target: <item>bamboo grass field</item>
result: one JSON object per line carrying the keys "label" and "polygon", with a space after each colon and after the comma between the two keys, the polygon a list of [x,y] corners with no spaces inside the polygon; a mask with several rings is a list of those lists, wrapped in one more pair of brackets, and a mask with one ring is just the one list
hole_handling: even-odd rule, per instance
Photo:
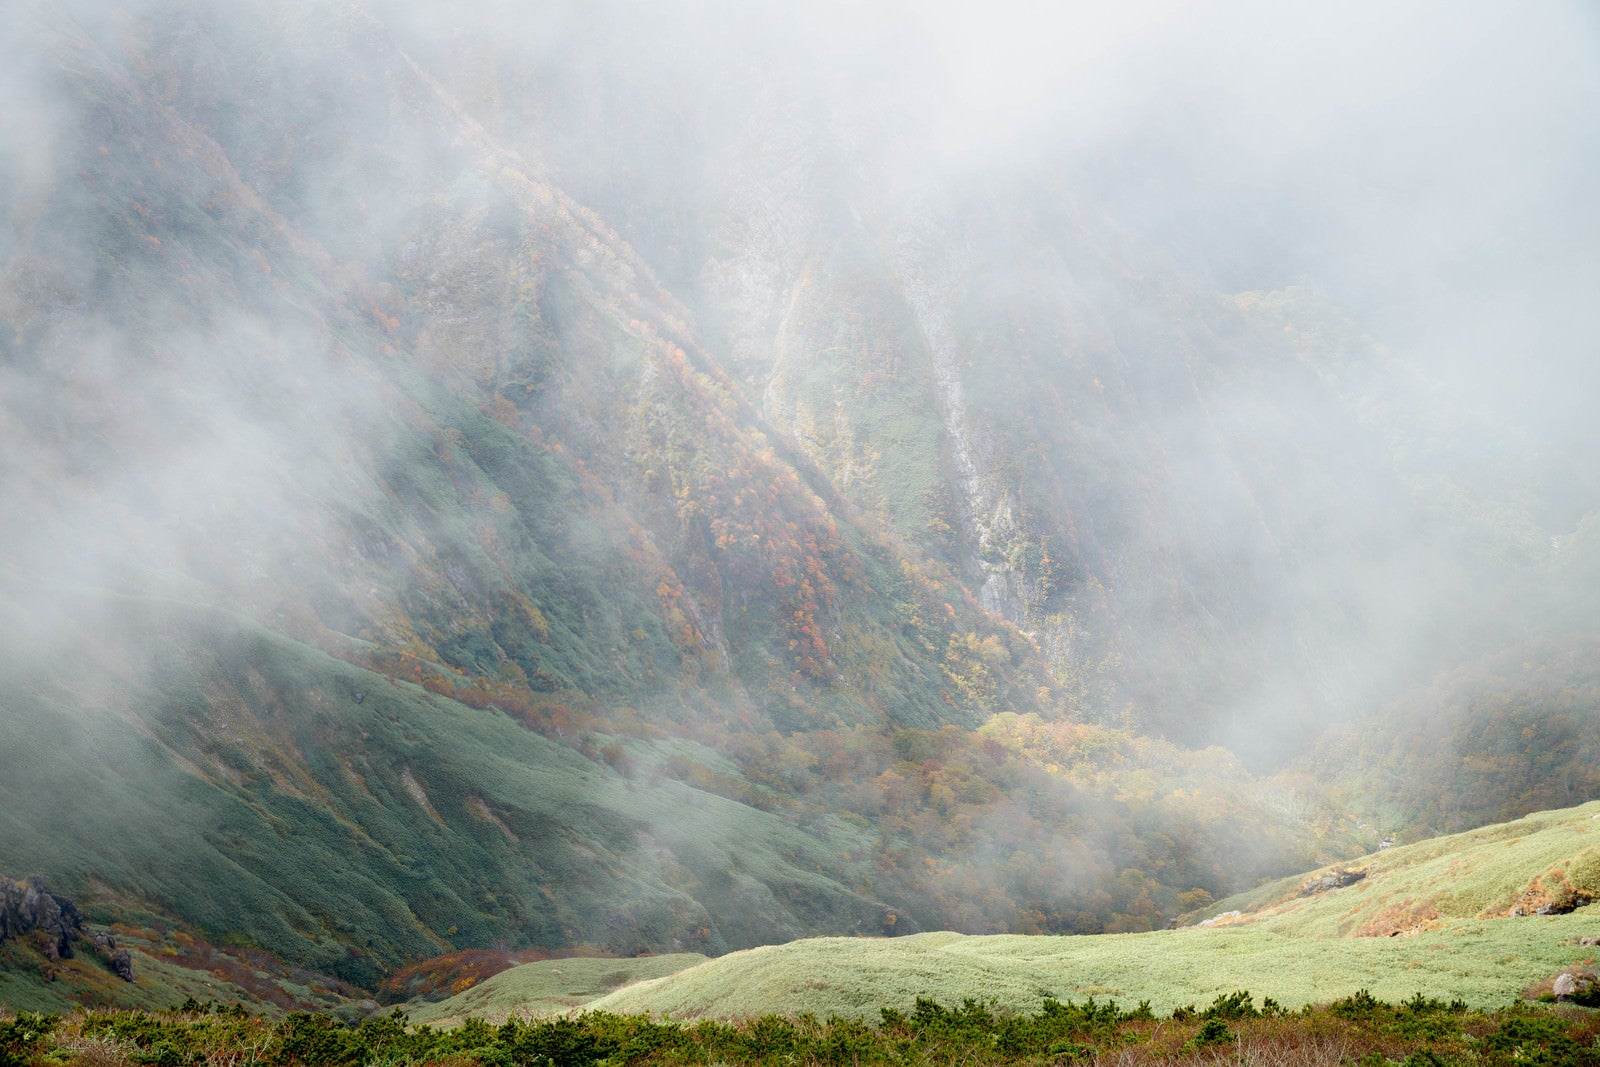
{"label": "bamboo grass field", "polygon": [[[1331,1002],[1363,990],[1395,1003],[1417,994],[1463,1000],[1474,1007],[1501,1007],[1567,968],[1591,964],[1598,951],[1578,939],[1600,933],[1600,908],[1585,905],[1563,915],[1509,914],[1520,905],[1531,911],[1542,901],[1600,897],[1600,802],[1382,851],[1342,865],[1275,882],[1211,906],[1195,919],[1214,918],[1212,925],[1138,934],[1079,936],[968,936],[940,931],[897,938],[813,938],[729,954],[665,976],[633,983],[569,1009],[648,1014],[674,1019],[738,1019],[770,1014],[875,1019],[882,1008],[906,1010],[920,997],[947,1004],[971,998],[1011,1011],[1035,1011],[1043,999],[1145,1001],[1160,1015],[1241,989],[1290,1007]],[[430,1018],[445,1019],[476,1012],[500,1016],[561,1010],[538,992],[533,963],[498,975],[496,985],[429,1007]],[[1361,870],[1368,873],[1353,885],[1301,895],[1302,890],[1325,873]],[[622,961],[600,961],[614,972]]]}
{"label": "bamboo grass field", "polygon": [[706,961],[707,957],[692,952],[625,959],[585,957],[548,960],[523,964],[492,976],[443,1002],[415,1004],[408,1014],[413,1023],[451,1027],[470,1017],[500,1025],[511,1012],[535,1016],[557,1014],[590,1002],[622,986],[678,973]]}

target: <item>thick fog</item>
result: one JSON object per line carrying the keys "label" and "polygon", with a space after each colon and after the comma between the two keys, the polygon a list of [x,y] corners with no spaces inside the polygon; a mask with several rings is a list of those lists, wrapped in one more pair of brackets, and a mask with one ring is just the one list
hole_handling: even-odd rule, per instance
{"label": "thick fog", "polygon": [[[801,823],[824,881],[880,849],[912,887],[940,877],[896,841],[902,801],[927,830],[963,823],[973,929],[1003,913],[1005,867],[1062,897],[1171,861],[1256,872],[1327,845],[1261,777],[1304,753],[1328,723],[1383,714],[1405,693],[1542,636],[1593,632],[1592,584],[1600,568],[1600,121],[1600,15],[1592,3],[1054,3],[408,0],[44,0],[0,6],[0,764],[12,840],[51,841],[38,827],[71,810],[92,864],[96,819],[44,784],[27,795],[7,735],[44,750],[84,722],[129,724],[78,772],[142,793],[147,765],[234,797],[289,796],[306,762],[339,788],[309,788],[307,808],[344,803],[542,860],[543,841],[599,819],[617,870],[711,884],[722,853],[697,851],[693,808]],[[907,723],[981,725],[962,745],[1000,745],[1014,704],[1048,719],[1120,726],[1234,754],[1184,753],[1120,736],[1089,786],[1042,757],[989,802],[922,803],[891,764]],[[779,567],[685,530],[761,504],[788,511],[742,525],[752,541],[844,527],[882,589],[815,546],[788,559],[844,592],[802,622],[826,662],[807,673],[781,621],[748,626],[732,605],[773,591]],[[526,799],[544,778],[485,778],[462,747],[430,803],[428,753],[404,719],[437,712],[438,739],[471,717],[407,682],[475,704],[474,723],[522,720],[583,785],[501,821],[492,791]],[[388,719],[415,757],[374,794],[343,758],[394,682],[412,701]],[[1121,744],[1140,777],[1171,773],[1247,812],[1192,855],[1178,782],[1124,805]],[[739,447],[673,446],[747,486],[726,499],[659,475],[652,425],[675,419]],[[205,642],[236,627],[286,651],[277,673],[205,662]],[[588,859],[552,873],[512,863],[541,916]],[[431,892],[409,845],[392,849],[414,908]],[[596,924],[635,946],[633,900]],[[901,512],[872,480],[905,459]],[[679,392],[645,385],[673,363],[686,369]],[[234,837],[196,834],[228,866]],[[754,900],[773,888],[728,859]],[[957,670],[1006,683],[958,692]],[[809,788],[860,808],[823,814]],[[1003,832],[1012,820],[1040,835],[1036,849]],[[430,947],[455,925],[415,922]],[[160,836],[134,833],[158,870]]]}
{"label": "thick fog", "polygon": [[[8,497],[29,502],[3,525],[15,574],[97,582],[96,573],[136,565],[148,577],[202,573],[260,607],[274,582],[293,581],[295,547],[317,542],[340,494],[342,459],[384,449],[372,380],[348,365],[315,312],[224,283],[195,322],[144,307],[140,322],[110,321],[93,305],[95,233],[35,233],[31,206],[55,189],[54,226],[73,216],[59,205],[95,148],[94,115],[59,72],[104,59],[136,73],[149,40],[210,39],[215,66],[188,68],[187,121],[235,131],[255,157],[233,160],[240,181],[338,258],[384,253],[403,239],[424,202],[465,186],[462,138],[442,133],[437,103],[397,105],[373,42],[394,42],[485,137],[613,224],[697,316],[711,354],[760,394],[772,333],[794,280],[818,247],[849,231],[893,256],[919,239],[938,247],[928,302],[972,294],[964,271],[981,264],[989,292],[1067,292],[1115,343],[1166,336],[1123,302],[1132,276],[1170,277],[1175,291],[1220,295],[1298,287],[1346,317],[1368,360],[1336,385],[1353,409],[1385,408],[1383,426],[1449,427],[1442,439],[1476,448],[1439,460],[1489,507],[1516,510],[1534,543],[1564,536],[1596,505],[1592,401],[1600,392],[1600,212],[1600,18],[1587,3],[1343,4],[1293,12],[1271,4],[574,3],[190,5],[147,2],[16,9],[0,61],[8,106],[0,120],[12,326],[0,411],[16,446],[5,460]],[[1435,531],[1410,544],[1387,495],[1317,469],[1344,493],[1332,504],[1283,495],[1286,528],[1310,527],[1332,556],[1288,556],[1252,530],[1215,435],[1230,420],[1240,440],[1295,438],[1298,464],[1363,448],[1294,406],[1300,385],[1266,375],[1258,391],[1235,381],[1203,395],[1205,409],[1153,407],[1146,429],[1176,458],[1168,526],[1126,533],[1146,553],[1181,562],[1194,553],[1276,560],[1283,573],[1250,573],[1303,599],[1340,598],[1360,632],[1323,664],[1325,700],[1358,712],[1409,640],[1461,606],[1463,572],[1435,575]],[[1028,226],[1059,207],[1101,250],[1062,266],[1070,238],[1031,248]],[[81,472],[95,490],[63,504],[51,490],[85,440],[102,442],[116,462]],[[230,60],[260,47],[277,81],[230,85]],[[1305,699],[1264,678],[1246,726]],[[204,370],[219,351],[272,368],[269,383]],[[1167,375],[1175,355],[1126,350],[1130,381]],[[288,114],[328,119],[287,137],[269,121],[276,93]],[[53,284],[79,302],[57,327],[42,295]],[[272,188],[277,153],[299,153],[293,184]],[[110,537],[104,523],[120,507],[138,538]]]}
{"label": "thick fog", "polygon": [[[848,232],[927,249],[928,302],[948,306],[973,292],[1050,293],[1101,332],[1155,397],[1177,371],[1182,341],[1133,300],[1127,275],[1151,274],[1194,294],[1290,289],[1340,327],[1317,371],[1344,401],[1335,421],[1289,372],[1234,378],[1116,429],[1158,441],[1177,465],[1165,522],[1122,533],[1124,554],[1202,562],[1234,558],[1264,591],[1194,608],[1198,617],[1249,609],[1252,596],[1308,606],[1322,621],[1263,638],[1262,662],[1235,665],[1259,676],[1226,740],[1261,744],[1266,722],[1369,712],[1405,681],[1513,636],[1525,609],[1506,609],[1503,564],[1535,566],[1597,504],[1592,399],[1599,394],[1600,223],[1591,192],[1600,176],[1600,25],[1587,5],[1353,4],[1290,12],[1269,4],[1014,5],[679,5],[642,11],[608,4],[563,14],[486,12],[502,51],[497,75],[457,63],[455,85],[495,84],[504,138],[535,137],[556,180],[611,219],[678,291],[693,295],[719,355],[758,390],[788,292],[810,256]],[[1286,446],[1273,485],[1287,547],[1257,528],[1259,501],[1241,489],[1232,457],[1240,446],[1267,455]],[[416,48],[448,61],[458,24],[410,7]],[[1161,642],[1132,593],[1127,628]],[[1060,208],[1066,232],[1046,240],[1029,228]]]}

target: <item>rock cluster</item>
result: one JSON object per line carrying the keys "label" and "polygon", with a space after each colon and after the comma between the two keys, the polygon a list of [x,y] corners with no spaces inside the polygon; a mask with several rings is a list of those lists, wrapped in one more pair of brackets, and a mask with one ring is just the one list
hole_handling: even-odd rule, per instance
{"label": "rock cluster", "polygon": [[134,977],[131,956],[128,949],[119,947],[114,938],[108,931],[99,930],[90,935],[96,948],[107,960],[114,972],[125,981],[133,983]]}
{"label": "rock cluster", "polygon": [[1572,888],[1568,885],[1558,885],[1554,891],[1547,889],[1540,880],[1536,881],[1508,911],[1510,917],[1557,915],[1567,914],[1593,902],[1593,897],[1586,891]]}
{"label": "rock cluster", "polygon": [[72,941],[84,931],[82,919],[74,903],[49,892],[44,883],[38,876],[30,876],[19,881],[0,877],[0,943],[34,933],[46,957],[52,961],[72,957]]}
{"label": "rock cluster", "polygon": [[73,958],[73,942],[80,938],[88,938],[118,976],[129,982],[134,980],[131,956],[127,949],[119,948],[111,934],[105,931],[88,931],[73,901],[50,892],[40,876],[32,875],[17,881],[0,875],[0,943],[30,936],[50,962]]}

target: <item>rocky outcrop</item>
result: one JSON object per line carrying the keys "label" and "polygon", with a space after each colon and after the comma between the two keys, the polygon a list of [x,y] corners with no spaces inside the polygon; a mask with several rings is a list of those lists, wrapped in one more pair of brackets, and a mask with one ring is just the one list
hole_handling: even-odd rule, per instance
{"label": "rocky outcrop", "polygon": [[1537,900],[1516,905],[1509,911],[1510,917],[1560,915],[1566,914],[1592,903],[1592,897],[1581,891],[1561,898]]}
{"label": "rocky outcrop", "polygon": [[72,957],[72,943],[83,931],[82,918],[72,901],[53,895],[38,876],[30,876],[18,881],[0,877],[0,943],[32,934],[47,958],[53,961]]}
{"label": "rocky outcrop", "polygon": [[30,875],[18,881],[0,875],[0,943],[29,938],[50,962],[73,958],[73,943],[80,939],[88,940],[118,976],[129,983],[134,980],[131,956],[127,949],[118,947],[113,936],[107,931],[89,931],[73,901],[50,892],[40,876]]}
{"label": "rocky outcrop", "polygon": [[1242,918],[1243,914],[1240,910],[1231,910],[1201,921],[1197,925],[1201,927],[1211,927],[1217,925],[1223,925]]}
{"label": "rocky outcrop", "polygon": [[114,973],[127,982],[134,982],[134,977],[131,956],[129,950],[118,946],[114,937],[108,931],[100,930],[92,933],[91,938],[95,947],[106,960]]}
{"label": "rocky outcrop", "polygon": [[1505,913],[1511,917],[1558,915],[1566,914],[1593,903],[1594,897],[1588,888],[1574,884],[1565,870],[1555,869],[1535,878]]}
{"label": "rocky outcrop", "polygon": [[1343,869],[1332,871],[1302,885],[1297,896],[1305,897],[1336,889],[1347,887],[1366,878],[1368,873],[1367,869]]}

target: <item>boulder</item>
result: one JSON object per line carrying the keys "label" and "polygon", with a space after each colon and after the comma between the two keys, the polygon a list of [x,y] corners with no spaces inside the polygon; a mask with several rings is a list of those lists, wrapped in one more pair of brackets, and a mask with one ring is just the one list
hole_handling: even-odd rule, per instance
{"label": "boulder", "polygon": [[1584,1005],[1593,1005],[1600,1000],[1600,989],[1593,975],[1582,973],[1564,972],[1555,979],[1552,985],[1552,991],[1557,1001],[1578,1003]]}

